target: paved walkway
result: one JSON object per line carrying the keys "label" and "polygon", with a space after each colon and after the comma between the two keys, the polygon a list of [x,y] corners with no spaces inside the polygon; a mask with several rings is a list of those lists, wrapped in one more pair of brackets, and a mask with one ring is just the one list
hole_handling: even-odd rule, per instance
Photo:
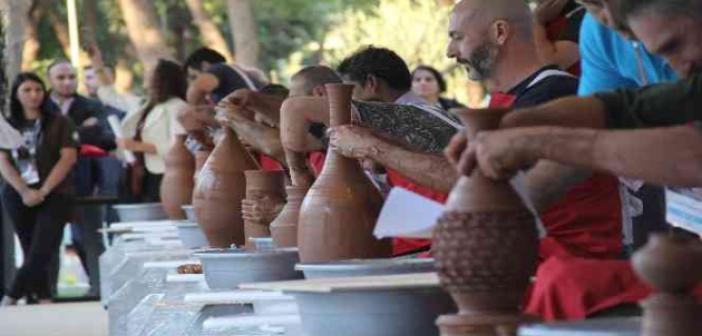
{"label": "paved walkway", "polygon": [[88,303],[70,303],[8,307],[0,307],[0,335],[18,336],[108,336],[108,326],[107,313],[97,301]]}

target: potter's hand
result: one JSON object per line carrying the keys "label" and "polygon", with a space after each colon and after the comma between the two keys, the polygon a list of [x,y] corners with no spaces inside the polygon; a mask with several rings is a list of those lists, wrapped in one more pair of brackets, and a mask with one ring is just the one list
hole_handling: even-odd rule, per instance
{"label": "potter's hand", "polygon": [[268,224],[274,220],[280,213],[285,203],[279,199],[272,199],[268,197],[263,198],[255,201],[244,199],[242,202],[242,216],[244,220],[264,223]]}
{"label": "potter's hand", "polygon": [[28,207],[34,207],[44,202],[44,195],[39,190],[33,189],[28,189],[21,193],[23,204]]}
{"label": "potter's hand", "polygon": [[447,147],[444,150],[444,154],[450,164],[457,168],[459,162],[463,153],[468,147],[468,140],[464,132],[459,132],[453,136]]}
{"label": "potter's hand", "polygon": [[497,179],[511,178],[518,170],[525,168],[533,164],[537,159],[526,150],[519,145],[524,142],[524,138],[519,129],[510,129],[508,130],[489,131],[480,132],[470,143],[467,150],[463,154],[459,163],[459,171],[467,175],[471,173],[477,165],[484,175],[490,178]]}
{"label": "potter's hand", "polygon": [[213,112],[211,107],[207,105],[199,105],[195,106],[191,105],[183,109],[178,112],[178,120],[186,131],[190,133],[202,131],[208,126],[216,127],[217,123],[214,117]]}
{"label": "potter's hand", "polygon": [[253,111],[247,108],[253,100],[251,99],[252,91],[247,89],[241,89],[233,92],[228,95],[219,102],[216,107],[217,117],[218,121],[223,122],[221,121],[227,122],[231,121],[235,122],[235,117],[242,117],[253,121],[254,115]]}
{"label": "potter's hand", "polygon": [[351,125],[343,125],[329,128],[327,132],[329,136],[329,146],[337,152],[346,157],[358,159],[366,159],[370,158],[378,152],[376,145],[377,138],[370,129]]}

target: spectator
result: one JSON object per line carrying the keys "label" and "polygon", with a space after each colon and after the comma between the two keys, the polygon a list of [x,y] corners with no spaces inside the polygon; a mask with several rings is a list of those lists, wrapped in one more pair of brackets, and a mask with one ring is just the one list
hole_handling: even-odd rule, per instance
{"label": "spectator", "polygon": [[146,202],[156,202],[160,200],[160,182],[166,169],[164,159],[166,154],[175,141],[177,134],[186,134],[181,125],[176,119],[178,112],[188,106],[184,100],[187,84],[186,74],[181,66],[174,62],[161,59],[156,66],[147,86],[148,99],[144,108],[132,111],[124,118],[122,126],[126,138],[118,139],[118,147],[134,152],[138,161],[132,165],[129,181],[131,191],[138,200]]}
{"label": "spectator", "polygon": [[10,124],[21,132],[24,142],[18,149],[0,151],[0,173],[7,183],[3,186],[1,197],[4,209],[13,223],[21,244],[25,259],[17,273],[9,291],[2,301],[2,305],[15,305],[19,299],[26,297],[30,302],[37,300],[41,303],[50,303],[51,295],[49,264],[57,254],[61,241],[64,224],[69,220],[73,191],[73,183],[69,176],[77,159],[78,135],[72,123],[67,117],[53,112],[48,104],[48,95],[43,82],[35,73],[21,73],[16,78],[11,89],[10,116]]}
{"label": "spectator", "polygon": [[412,91],[417,95],[423,98],[428,102],[433,105],[447,111],[452,108],[459,108],[464,106],[455,100],[441,97],[441,94],[446,93],[447,87],[445,80],[438,70],[432,67],[424,65],[419,65],[412,73]]}

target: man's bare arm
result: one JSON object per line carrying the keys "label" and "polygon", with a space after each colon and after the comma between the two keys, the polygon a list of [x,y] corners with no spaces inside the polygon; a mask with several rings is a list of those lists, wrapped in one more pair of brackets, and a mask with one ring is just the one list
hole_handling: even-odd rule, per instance
{"label": "man's bare arm", "polygon": [[310,126],[313,122],[322,123],[329,126],[329,106],[327,100],[323,98],[307,97],[295,97],[286,99],[281,108],[281,122],[280,126],[281,132],[281,139],[284,147],[295,152],[307,152],[316,151],[321,149],[321,143],[308,132]]}

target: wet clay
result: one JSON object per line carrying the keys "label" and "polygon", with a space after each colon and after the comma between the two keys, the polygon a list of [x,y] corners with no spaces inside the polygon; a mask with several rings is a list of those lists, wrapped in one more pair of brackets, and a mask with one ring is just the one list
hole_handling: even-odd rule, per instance
{"label": "wet clay", "polygon": [[307,193],[308,187],[304,186],[286,186],[287,202],[279,215],[270,225],[270,231],[274,242],[277,247],[297,247],[298,223],[301,205],[306,193]]}
{"label": "wet clay", "polygon": [[[477,169],[471,176],[461,176],[449,196],[445,211],[440,218],[434,233],[433,252],[442,286],[449,292],[459,308],[458,314],[439,317],[437,323],[443,336],[473,335],[488,336],[515,335],[519,324],[528,320],[521,314],[520,307],[531,277],[535,273],[538,254],[538,236],[534,219],[508,181],[496,181],[487,178]],[[478,131],[496,128],[506,111],[501,109],[473,110],[463,109],[456,112],[466,126],[467,138],[472,139]]]}
{"label": "wet clay", "polygon": [[178,220],[186,219],[186,215],[182,207],[184,205],[190,205],[192,201],[192,196],[194,184],[195,159],[185,145],[186,135],[178,135],[174,144],[166,155],[165,160],[166,170],[163,177],[160,188],[160,193],[161,203],[169,219]]}
{"label": "wet clay", "polygon": [[[245,172],[246,180],[246,200],[254,202],[266,202],[280,204],[285,203],[285,194],[284,189],[285,173],[282,171],[273,171],[251,170]],[[253,249],[254,247],[248,238],[265,237],[270,237],[271,233],[269,228],[270,222],[264,219],[257,221],[244,219],[244,229],[246,240],[246,249]]]}
{"label": "wet clay", "polygon": [[[329,149],[323,169],[305,197],[300,210],[298,233],[298,244],[302,263],[320,262],[358,258],[381,258],[390,256],[392,251],[391,241],[387,239],[379,240],[373,236],[373,230],[383,202],[382,196],[376,188],[368,179],[357,161],[344,157]],[[351,101],[352,85],[338,84],[327,84],[326,88],[329,96],[331,126],[345,125],[351,123]]]}

